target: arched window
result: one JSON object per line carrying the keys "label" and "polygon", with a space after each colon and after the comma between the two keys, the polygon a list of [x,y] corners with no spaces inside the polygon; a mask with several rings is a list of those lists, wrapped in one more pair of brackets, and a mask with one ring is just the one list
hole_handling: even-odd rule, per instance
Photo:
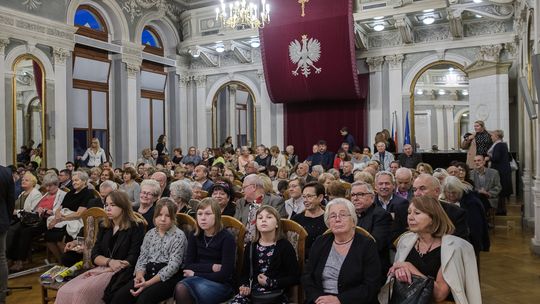
{"label": "arched window", "polygon": [[[111,62],[107,51],[76,43],[73,53],[73,87],[70,100],[70,115],[73,119],[73,153],[75,157],[83,154],[86,149],[90,144],[92,138],[98,138],[102,148],[109,153],[109,81]],[[108,42],[108,30],[104,19],[95,8],[88,5],[82,5],[76,10],[74,23],[78,28],[76,34]]]}
{"label": "arched window", "polygon": [[150,53],[161,56],[165,55],[164,54],[162,40],[157,32],[154,28],[150,26],[146,26],[143,31],[141,37],[141,42],[145,47],[144,51]]}
{"label": "arched window", "polygon": [[108,41],[108,31],[107,26],[103,18],[96,9],[88,5],[80,5],[75,14],[74,25],[78,27],[77,34],[100,40],[104,41]]}

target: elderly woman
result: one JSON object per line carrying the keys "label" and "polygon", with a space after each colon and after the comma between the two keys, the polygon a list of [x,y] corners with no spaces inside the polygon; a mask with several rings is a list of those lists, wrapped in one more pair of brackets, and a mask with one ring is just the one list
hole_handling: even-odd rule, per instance
{"label": "elderly woman", "polygon": [[248,147],[246,146],[242,146],[241,149],[241,153],[239,157],[238,158],[238,167],[239,171],[242,175],[246,174],[245,170],[245,166],[249,163],[254,160],[253,154],[252,156],[250,153],[250,151]]}
{"label": "elderly woman", "polygon": [[433,170],[432,166],[426,163],[420,162],[422,163],[418,163],[416,170],[421,174],[428,174],[432,175],[433,174]]}
{"label": "elderly woman", "polygon": [[139,201],[140,205],[136,212],[141,214],[148,223],[147,230],[154,229],[153,218],[155,203],[160,197],[161,191],[160,183],[152,179],[142,180],[141,186],[141,190],[139,196]]}
{"label": "elderly woman", "polygon": [[[7,257],[15,262],[10,269],[12,271],[20,271],[22,268],[22,262],[27,259],[30,251],[30,247],[32,243],[32,238],[46,231],[46,218],[54,214],[54,211],[60,207],[62,201],[65,197],[66,193],[58,188],[59,184],[58,178],[56,174],[46,174],[43,178],[43,185],[47,191],[45,195],[42,196],[38,202],[29,212],[38,214],[41,220],[38,224],[30,226],[22,222],[19,222],[10,227],[9,232],[11,234],[10,239],[15,241],[10,242],[7,252]],[[23,185],[26,183],[23,179]]]}
{"label": "elderly woman", "polygon": [[[87,208],[88,203],[93,197],[92,191],[88,189],[87,185],[89,177],[85,172],[79,171],[74,171],[72,177],[73,191],[69,191],[65,196],[60,207],[55,212],[53,217],[48,218],[47,223],[47,230],[45,234],[45,239],[48,247],[59,262],[61,259],[61,253],[64,252],[65,243],[74,239],[82,227],[82,224],[79,220],[80,216]],[[69,226],[69,232],[67,229]]]}
{"label": "elderly woman", "polygon": [[481,201],[471,185],[464,183],[458,178],[453,176],[447,177],[443,186],[443,191],[447,202],[450,203],[455,204],[467,211],[467,222],[470,230],[469,239],[470,242],[473,246],[478,258],[479,256],[479,251],[488,251],[490,244],[488,226],[488,222],[486,217],[486,213],[484,209]]}
{"label": "elderly woman", "polygon": [[354,205],[347,199],[339,198],[330,202],[326,207],[324,219],[331,232],[323,235],[316,240],[311,249],[309,258],[302,281],[306,295],[306,303],[324,304],[349,303],[372,303],[375,299],[380,283],[381,268],[376,246],[372,240],[360,234],[356,233],[355,229],[357,222],[357,218]]}
{"label": "elderly woman", "polygon": [[451,175],[443,168],[436,168],[433,173],[433,176],[437,178],[442,186],[443,183],[444,184],[445,179]]}
{"label": "elderly woman", "polygon": [[[439,202],[430,196],[413,197],[408,208],[408,218],[409,232],[400,237],[397,247],[394,265],[390,268],[388,283],[393,275],[397,281],[411,284],[414,275],[422,278],[429,277],[434,278],[433,299],[436,302],[451,300],[458,304],[471,303],[482,303],[476,260],[474,256],[474,250],[471,244],[461,238],[451,235],[454,230],[454,226]],[[385,285],[379,295],[379,300],[384,304],[388,299],[387,289]]]}
{"label": "elderly woman", "polygon": [[21,187],[23,191],[19,196],[15,202],[15,207],[14,211],[16,215],[21,210],[28,212],[32,212],[36,207],[42,196],[37,186],[37,178],[31,172],[27,171],[23,176],[21,180]]}
{"label": "elderly woman", "polygon": [[229,181],[225,179],[221,179],[216,181],[209,191],[208,195],[216,200],[219,204],[222,215],[234,216],[236,210],[236,206],[233,201],[234,197],[234,192],[232,186]]}
{"label": "elderly woman", "polygon": [[125,168],[122,178],[124,182],[120,187],[120,189],[127,193],[130,200],[135,210],[139,207],[139,201],[140,193],[141,189],[139,184],[135,181],[137,177],[137,173],[134,168],[130,167]]}
{"label": "elderly woman", "polygon": [[94,167],[90,169],[90,182],[93,186],[97,188],[101,182],[100,179],[102,171],[101,168],[97,167]]}
{"label": "elderly woman", "polygon": [[192,198],[192,190],[190,185],[187,181],[179,180],[170,184],[170,196],[177,205],[177,211],[180,213],[184,213],[189,215],[195,217],[195,213],[192,209],[189,203]]}
{"label": "elderly woman", "polygon": [[279,169],[282,168],[287,167],[287,160],[285,156],[281,152],[278,146],[275,145],[270,148],[271,160],[271,162],[270,160],[271,165],[275,166]]}
{"label": "elderly woman", "polygon": [[491,133],[491,137],[493,141],[493,145],[489,149],[487,153],[489,156],[491,163],[491,168],[497,170],[499,174],[501,186],[502,188],[499,194],[499,198],[497,210],[497,214],[502,215],[506,215],[506,202],[511,194],[513,193],[512,180],[512,173],[510,165],[510,161],[511,161],[507,143],[503,142],[504,132],[501,130],[496,130]]}
{"label": "elderly woman", "polygon": [[325,193],[328,189],[328,185],[329,187],[330,183],[336,180],[335,176],[329,173],[325,172],[320,175],[318,179],[318,182],[324,186],[325,190]]}
{"label": "elderly woman", "polygon": [[152,156],[152,150],[149,148],[146,148],[141,151],[142,158],[138,159],[137,163],[151,164],[149,165],[155,166],[156,164],[156,163]]}

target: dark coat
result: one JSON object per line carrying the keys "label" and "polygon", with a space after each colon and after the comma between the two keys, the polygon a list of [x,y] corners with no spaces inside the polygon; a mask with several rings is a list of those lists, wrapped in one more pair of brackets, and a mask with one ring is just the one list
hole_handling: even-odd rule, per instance
{"label": "dark coat", "polygon": [[491,168],[497,170],[500,177],[500,181],[502,189],[499,194],[500,197],[507,197],[513,194],[512,179],[512,171],[510,165],[510,156],[507,144],[503,142],[499,142],[493,147],[492,154],[490,158],[491,164]]}
{"label": "dark coat", "polygon": [[[466,240],[469,240],[469,228],[467,218],[467,214],[466,210],[455,205],[444,202],[440,202],[443,208],[451,220],[455,227],[454,235]],[[400,205],[394,209],[395,213],[393,225],[392,230],[392,241],[399,237],[403,233],[408,231],[408,224],[407,220],[408,210],[408,204],[406,205]]]}
{"label": "dark coat", "polygon": [[488,226],[488,222],[486,217],[486,213],[482,203],[477,196],[477,193],[471,191],[464,193],[460,202],[461,208],[466,210],[467,214],[467,222],[470,229],[469,239],[471,244],[472,244],[476,253],[480,251],[489,251],[490,243]]}
{"label": "dark coat", "polygon": [[[341,267],[338,280],[338,294],[337,296],[341,303],[352,303],[356,304],[369,303],[377,303],[376,297],[378,293],[381,281],[380,276],[381,272],[380,263],[377,251],[376,246],[372,240],[360,234],[355,234],[355,236],[348,253]],[[314,303],[318,297],[325,295],[322,283],[322,274],[334,241],[334,235],[330,233],[317,238],[310,251],[310,257],[302,277],[302,282],[306,296],[306,303]]]}
{"label": "dark coat", "polygon": [[11,216],[14,210],[15,198],[14,194],[15,192],[14,187],[14,183],[11,170],[5,167],[0,166],[0,232],[7,232],[9,228],[10,224]]}
{"label": "dark coat", "polygon": [[[300,273],[295,251],[290,242],[285,239],[281,239],[276,242],[274,253],[270,261],[270,265],[265,273],[266,276],[277,281],[276,289],[286,289],[299,283],[299,277]],[[249,286],[250,272],[250,260],[253,268],[253,281],[257,282],[257,276],[261,273],[258,264],[256,257],[255,244],[250,242],[245,246],[242,271],[240,279],[240,285]],[[250,247],[253,251],[253,262],[250,256]]]}
{"label": "dark coat", "polygon": [[144,226],[141,224],[137,225],[133,223],[131,227],[125,230],[121,230],[117,231],[118,237],[112,248],[109,245],[113,236],[113,231],[112,227],[106,228],[100,227],[97,237],[95,245],[92,250],[91,258],[93,262],[96,257],[100,255],[109,258],[128,261],[131,265],[135,265],[139,256],[142,243],[145,235]]}
{"label": "dark coat", "polygon": [[392,216],[382,208],[374,204],[358,216],[358,221],[357,226],[361,227],[368,231],[375,239],[380,259],[383,278],[386,278],[386,274],[390,266],[390,261],[389,252],[391,241]]}
{"label": "dark coat", "polygon": [[398,157],[398,161],[401,167],[407,167],[405,168],[416,169],[417,164],[421,162],[422,162],[422,155],[417,153],[413,153],[411,156],[407,156],[405,153],[401,153]]}
{"label": "dark coat", "polygon": [[[395,208],[398,206],[406,206],[408,209],[409,202],[405,199],[395,194],[391,194],[393,195],[386,209],[385,210],[390,213],[395,213]],[[379,196],[377,195],[376,195],[374,200],[374,204],[384,209],[382,206],[382,202],[379,200]]]}

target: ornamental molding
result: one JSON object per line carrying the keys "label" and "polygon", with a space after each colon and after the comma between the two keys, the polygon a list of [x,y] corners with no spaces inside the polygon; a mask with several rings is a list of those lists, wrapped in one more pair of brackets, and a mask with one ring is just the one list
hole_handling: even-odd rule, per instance
{"label": "ornamental molding", "polygon": [[138,74],[140,71],[140,65],[130,63],[126,63],[126,69],[128,76],[128,78],[135,78]]}
{"label": "ornamental molding", "polygon": [[3,8],[0,12],[0,26],[2,29],[2,34],[9,37],[16,37],[21,40],[53,47],[54,48],[63,48],[69,50],[73,50],[75,44],[74,39],[75,27],[23,12],[6,9]]}
{"label": "ornamental molding", "polygon": [[182,75],[178,77],[179,85],[182,88],[186,88],[189,83],[192,79],[192,76],[188,75]]}
{"label": "ornamental molding", "polygon": [[371,57],[366,59],[366,63],[368,64],[370,73],[371,72],[380,72],[381,70],[382,65],[384,62],[384,57],[382,56],[379,56],[375,57]]}
{"label": "ornamental molding", "polygon": [[54,48],[53,51],[53,53],[55,65],[65,65],[67,57],[70,55],[70,51],[67,50],[62,48]]}
{"label": "ornamental molding", "polygon": [[485,45],[480,47],[477,57],[477,60],[480,60],[490,62],[499,62],[500,56],[501,51],[503,48],[502,44],[497,44],[493,45]]}
{"label": "ornamental molding", "polygon": [[142,45],[129,42],[125,42],[122,46],[122,52],[121,57],[123,62],[129,65],[140,67],[142,63],[142,51],[145,47]]}
{"label": "ornamental molding", "polygon": [[3,55],[5,51],[5,47],[10,43],[9,38],[5,38],[4,37],[0,38],[0,54],[2,54]]}
{"label": "ornamental molding", "polygon": [[26,9],[30,11],[39,8],[42,4],[42,0],[22,0],[21,4],[25,6]]}
{"label": "ornamental molding", "polygon": [[463,38],[463,27],[462,18],[461,14],[462,12],[458,10],[454,10],[450,8],[448,10],[447,8],[447,12],[449,23],[449,28],[451,33],[454,38],[459,39]]}
{"label": "ornamental molding", "polygon": [[404,59],[404,55],[402,54],[395,54],[397,55],[393,55],[385,56],[384,58],[386,62],[388,62],[390,68],[393,69],[401,68],[401,65]]}
{"label": "ornamental molding", "polygon": [[448,24],[439,24],[441,25],[429,26],[425,26],[419,27],[414,29],[415,37],[415,42],[420,43],[440,41],[448,40],[451,36],[450,30]]}
{"label": "ornamental molding", "polygon": [[194,81],[196,82],[197,88],[204,88],[206,87],[207,77],[206,75],[194,75],[193,78]]}
{"label": "ornamental molding", "polygon": [[409,44],[414,42],[414,36],[413,27],[409,18],[404,14],[399,14],[401,15],[396,15],[393,17],[395,21],[395,25],[398,29],[401,35],[402,40],[404,44]]}
{"label": "ornamental molding", "polygon": [[179,21],[181,12],[172,0],[123,0],[122,9],[128,13],[130,17],[132,24],[136,18],[143,16],[143,10],[156,9],[158,14],[164,17],[166,16],[175,21]]}
{"label": "ornamental molding", "polygon": [[399,46],[402,44],[402,39],[399,31],[394,30],[392,31],[385,31],[377,33],[374,33],[369,36],[369,48],[379,48]]}
{"label": "ornamental molding", "polygon": [[465,24],[464,29],[464,33],[466,37],[475,36],[480,36],[485,35],[498,34],[508,32],[507,28],[513,26],[507,22],[510,21],[503,21],[487,20],[480,22],[472,22]]}
{"label": "ornamental molding", "polygon": [[355,48],[363,50],[367,50],[369,45],[368,42],[368,36],[366,32],[359,23],[355,22],[354,24],[354,28]]}

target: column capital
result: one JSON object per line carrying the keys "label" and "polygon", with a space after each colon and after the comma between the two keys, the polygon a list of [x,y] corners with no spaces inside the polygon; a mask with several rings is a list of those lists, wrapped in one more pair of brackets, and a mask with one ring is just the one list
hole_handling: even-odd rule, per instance
{"label": "column capital", "polygon": [[64,65],[66,62],[66,60],[70,53],[70,51],[66,49],[62,48],[54,48],[53,51],[53,53],[55,65]]}
{"label": "column capital", "polygon": [[9,43],[9,38],[5,37],[0,37],[0,54],[4,54],[5,50],[5,48]]}
{"label": "column capital", "polygon": [[180,75],[179,78],[179,86],[182,88],[186,88],[189,82],[191,81],[192,77],[187,75]]}
{"label": "column capital", "polygon": [[397,69],[401,68],[401,64],[404,58],[404,55],[402,54],[397,54],[393,55],[385,56],[385,61],[387,61],[391,69]]}
{"label": "column capital", "polygon": [[502,44],[494,44],[492,45],[487,45],[481,46],[478,52],[477,56],[477,60],[482,60],[486,61],[499,62],[500,57],[500,53],[503,48]]}
{"label": "column capital", "polygon": [[139,65],[132,63],[126,63],[126,69],[128,74],[128,78],[135,78],[138,74],[140,70],[140,65]]}
{"label": "column capital", "polygon": [[511,62],[498,62],[483,60],[477,60],[470,65],[465,68],[465,71],[468,75],[468,79],[474,79],[492,75],[504,74],[508,74],[509,69],[512,64]]}
{"label": "column capital", "polygon": [[197,85],[197,88],[204,88],[206,87],[206,83],[207,77],[206,75],[195,75],[197,76],[193,76],[193,78],[195,81]]}
{"label": "column capital", "polygon": [[384,57],[382,56],[378,56],[376,57],[371,57],[366,59],[366,63],[370,66],[369,67],[370,72],[380,72],[381,70],[382,65],[384,62]]}

